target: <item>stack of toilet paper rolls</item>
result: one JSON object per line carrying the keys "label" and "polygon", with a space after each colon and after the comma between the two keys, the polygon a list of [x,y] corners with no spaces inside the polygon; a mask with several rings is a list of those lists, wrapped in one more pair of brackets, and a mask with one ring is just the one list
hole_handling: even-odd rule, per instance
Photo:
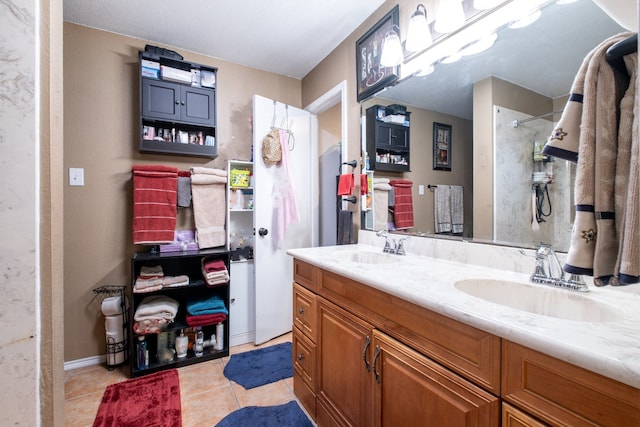
{"label": "stack of toilet paper rolls", "polygon": [[[123,313],[123,307],[128,307],[128,302],[125,296],[115,296],[105,298],[102,302],[101,310],[105,318],[105,325],[107,349],[106,360],[107,365],[117,365],[123,363],[125,359],[126,345],[126,332],[123,327],[123,323],[125,319],[126,313]],[[122,300],[124,297],[124,305]]]}

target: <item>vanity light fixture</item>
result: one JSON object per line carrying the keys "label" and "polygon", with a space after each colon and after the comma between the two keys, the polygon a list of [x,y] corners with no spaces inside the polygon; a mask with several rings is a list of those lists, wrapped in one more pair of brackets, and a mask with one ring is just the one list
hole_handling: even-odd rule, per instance
{"label": "vanity light fixture", "polygon": [[540,17],[542,13],[540,9],[537,9],[532,11],[527,15],[513,21],[507,26],[512,29],[518,29],[523,28],[533,23]]}
{"label": "vanity light fixture", "polygon": [[432,44],[432,38],[427,19],[427,12],[426,7],[422,4],[418,4],[416,11],[411,16],[409,23],[405,45],[405,49],[409,52],[415,52],[423,50]]}
{"label": "vanity light fixture", "polygon": [[440,33],[447,33],[452,32],[462,27],[465,23],[465,16],[461,0],[440,0],[437,8],[435,20],[435,30]]}
{"label": "vanity light fixture", "polygon": [[486,10],[491,9],[495,7],[504,2],[504,0],[474,0],[473,5],[474,9],[479,10]]}
{"label": "vanity light fixture", "polygon": [[385,67],[393,67],[402,63],[404,59],[403,51],[399,35],[395,30],[392,29],[387,32],[383,41],[380,60],[380,64]]}

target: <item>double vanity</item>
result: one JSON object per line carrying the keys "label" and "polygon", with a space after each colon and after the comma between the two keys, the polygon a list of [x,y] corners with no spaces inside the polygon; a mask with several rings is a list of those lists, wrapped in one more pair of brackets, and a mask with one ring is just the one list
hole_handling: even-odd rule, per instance
{"label": "double vanity", "polygon": [[348,425],[445,425],[449,426],[640,425],[640,288],[631,286],[624,288],[597,288],[590,284],[588,293],[580,293],[528,282],[535,265],[534,250],[524,254],[513,248],[439,239],[413,239],[406,243],[406,256],[382,253],[384,242],[372,232],[360,231],[359,245],[351,245],[288,250],[294,259],[293,309],[294,387],[296,395],[319,426]]}

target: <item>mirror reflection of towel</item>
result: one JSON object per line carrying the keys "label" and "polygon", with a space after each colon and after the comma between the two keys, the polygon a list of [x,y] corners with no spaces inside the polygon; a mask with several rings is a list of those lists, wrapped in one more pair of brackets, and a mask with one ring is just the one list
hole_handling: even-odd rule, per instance
{"label": "mirror reflection of towel", "polygon": [[434,214],[435,224],[435,233],[450,233],[452,230],[451,207],[451,195],[450,186],[446,185],[439,185],[434,188],[434,205],[435,209]]}

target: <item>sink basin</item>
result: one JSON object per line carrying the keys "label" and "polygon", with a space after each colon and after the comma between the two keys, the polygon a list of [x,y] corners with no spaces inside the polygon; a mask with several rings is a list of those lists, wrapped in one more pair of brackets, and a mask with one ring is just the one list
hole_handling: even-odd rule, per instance
{"label": "sink basin", "polygon": [[531,285],[491,279],[469,279],[460,281],[454,285],[457,289],[469,295],[497,304],[539,315],[575,321],[594,322],[612,322],[624,320],[624,315],[618,311],[616,307],[581,294],[577,294],[540,285]]}
{"label": "sink basin", "polygon": [[342,253],[337,253],[337,255],[352,262],[366,264],[388,264],[400,261],[399,260],[397,255],[393,255],[380,252],[381,253],[371,252],[344,252]]}

